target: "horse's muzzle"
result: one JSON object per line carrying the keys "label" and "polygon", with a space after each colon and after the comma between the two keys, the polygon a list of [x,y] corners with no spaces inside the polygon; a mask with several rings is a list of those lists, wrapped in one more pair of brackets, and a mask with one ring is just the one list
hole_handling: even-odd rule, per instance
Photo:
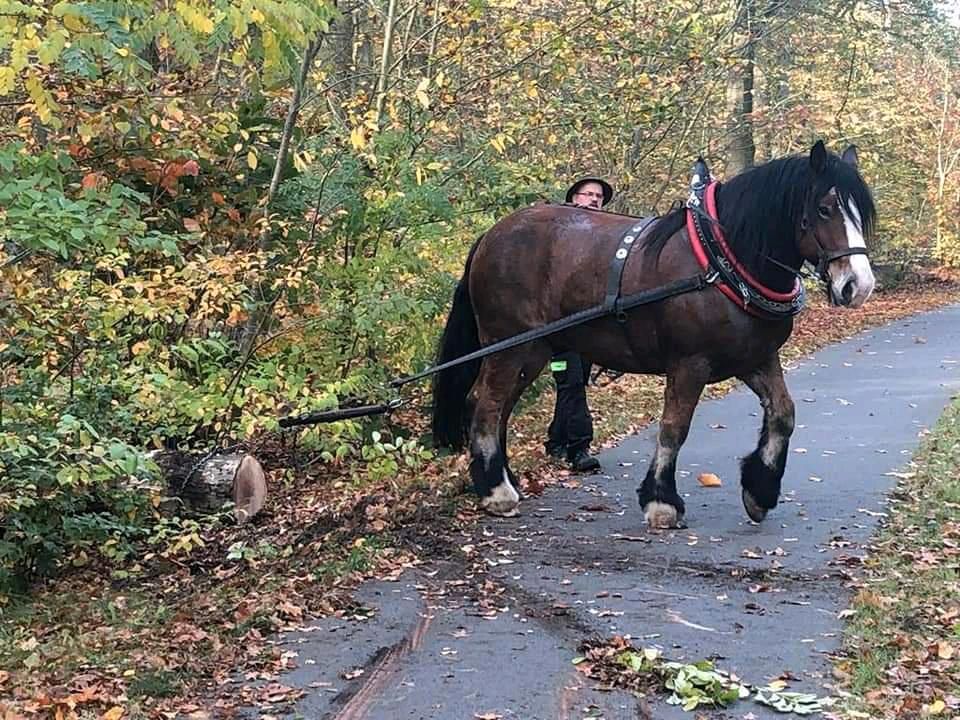
{"label": "horse's muzzle", "polygon": [[849,306],[854,298],[856,291],[856,282],[853,278],[849,278],[843,285],[839,292],[837,293],[836,284],[831,282],[828,287],[828,293],[831,304],[835,306]]}
{"label": "horse's muzzle", "polygon": [[865,256],[861,255],[854,258],[847,258],[837,261],[830,267],[828,287],[828,294],[830,301],[833,305],[857,308],[863,305],[872,293],[875,285],[875,279],[869,264]]}

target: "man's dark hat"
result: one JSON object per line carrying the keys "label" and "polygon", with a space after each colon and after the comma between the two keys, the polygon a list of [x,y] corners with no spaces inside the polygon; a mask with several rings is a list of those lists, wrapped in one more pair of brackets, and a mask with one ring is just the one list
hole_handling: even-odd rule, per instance
{"label": "man's dark hat", "polygon": [[614,194],[613,189],[609,183],[602,179],[594,177],[583,177],[574,183],[568,190],[566,194],[566,203],[573,203],[573,197],[584,184],[591,182],[599,184],[602,189],[603,197],[602,206],[606,205],[611,201]]}

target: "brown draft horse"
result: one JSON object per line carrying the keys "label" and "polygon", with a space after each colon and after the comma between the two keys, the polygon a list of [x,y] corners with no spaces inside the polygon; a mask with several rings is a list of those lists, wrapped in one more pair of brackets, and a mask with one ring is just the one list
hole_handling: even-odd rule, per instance
{"label": "brown draft horse", "polygon": [[[672,528],[682,523],[685,507],[675,485],[676,456],[687,436],[692,415],[706,384],[736,376],[758,395],[764,411],[758,447],[741,462],[742,499],[748,516],[758,522],[777,504],[794,422],[794,405],[784,381],[779,350],[792,332],[793,318],[757,317],[710,286],[629,310],[624,323],[609,315],[448,370],[435,376],[433,430],[437,444],[460,449],[469,438],[471,476],[482,505],[490,514],[514,515],[521,496],[506,451],[508,417],[520,396],[557,351],[576,350],[589,362],[620,371],[666,375],[665,399],[655,454],[637,495],[649,525]],[[876,216],[870,191],[857,170],[856,148],[851,146],[839,158],[818,141],[808,154],[782,158],[748,170],[722,184],[716,192],[716,212],[729,249],[749,275],[768,289],[785,295],[794,287],[803,261],[818,264],[832,304],[859,308],[875,287],[864,240],[872,235]],[[451,360],[495,342],[602,303],[610,259],[635,218],[561,205],[542,204],[521,209],[495,224],[470,250],[440,344],[439,361]],[[653,222],[627,261],[622,281],[623,296],[701,273],[688,234],[684,207]]]}

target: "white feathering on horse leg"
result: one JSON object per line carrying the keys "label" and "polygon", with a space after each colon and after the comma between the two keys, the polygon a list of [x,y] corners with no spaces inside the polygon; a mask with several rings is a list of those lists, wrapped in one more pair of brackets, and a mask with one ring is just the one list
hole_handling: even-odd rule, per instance
{"label": "white feathering on horse leg", "polygon": [[517,515],[517,507],[519,503],[519,495],[510,482],[505,469],[503,472],[503,481],[494,487],[490,495],[481,499],[481,507],[486,511],[492,514],[507,517],[511,517]]}
{"label": "white feathering on horse leg", "polygon": [[497,439],[493,434],[483,434],[477,436],[474,441],[474,448],[476,453],[480,454],[483,459],[485,470],[489,470],[491,461],[498,450]]}
{"label": "white feathering on horse leg", "polygon": [[761,450],[761,459],[764,465],[772,469],[776,469],[776,462],[784,446],[786,439],[783,435],[771,432],[766,443]]}
{"label": "white feathering on horse leg", "polygon": [[669,504],[654,500],[647,504],[644,510],[645,517],[651,528],[665,529],[677,527],[677,523],[678,517],[676,508]]}

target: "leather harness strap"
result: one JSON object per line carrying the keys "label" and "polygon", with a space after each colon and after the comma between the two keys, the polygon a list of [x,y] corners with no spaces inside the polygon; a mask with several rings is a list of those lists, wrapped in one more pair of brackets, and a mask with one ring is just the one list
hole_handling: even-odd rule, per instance
{"label": "leather harness strap", "polygon": [[736,258],[724,238],[719,225],[715,194],[719,184],[715,182],[697,182],[692,187],[691,194],[687,202],[687,232],[694,255],[703,270],[718,275],[717,289],[745,311],[755,316],[771,319],[786,319],[799,313],[805,306],[805,288],[798,278],[793,289],[790,293],[780,293],[767,288],[754,278]]}
{"label": "leather harness strap", "polygon": [[626,263],[631,251],[644,232],[656,218],[650,217],[642,219],[630,228],[622,237],[608,269],[606,293],[602,306],[605,311],[615,314],[620,323],[627,319],[621,305],[622,279]]}

